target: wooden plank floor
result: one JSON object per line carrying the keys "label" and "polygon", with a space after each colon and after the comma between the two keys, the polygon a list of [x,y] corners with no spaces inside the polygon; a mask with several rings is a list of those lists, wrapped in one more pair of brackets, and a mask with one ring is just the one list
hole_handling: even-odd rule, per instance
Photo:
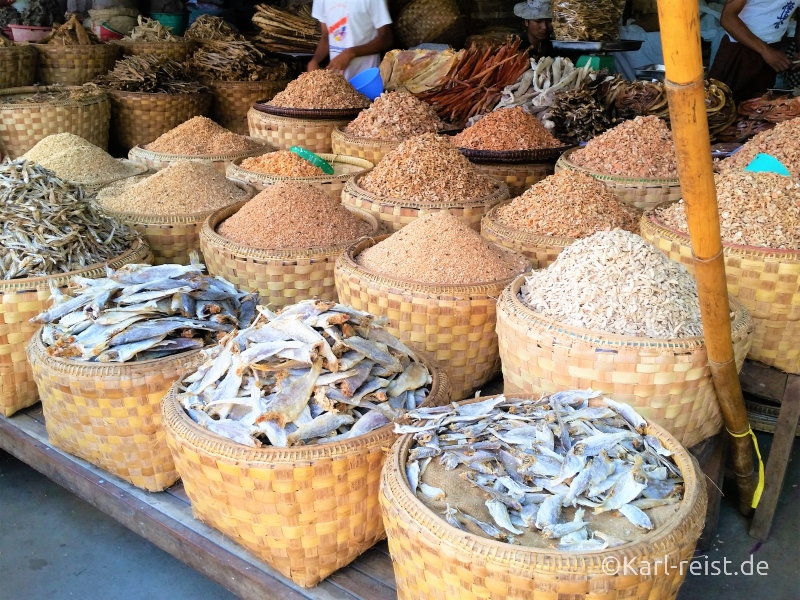
{"label": "wooden plank floor", "polygon": [[327,600],[394,600],[396,596],[393,570],[385,541],[370,549],[347,567],[335,573],[313,589],[301,588],[226,536],[193,517],[189,501],[180,482],[162,493],[145,492],[86,462],[52,447],[48,442],[41,405],[37,404],[9,418],[0,416],[0,447],[170,554],[244,599]]}

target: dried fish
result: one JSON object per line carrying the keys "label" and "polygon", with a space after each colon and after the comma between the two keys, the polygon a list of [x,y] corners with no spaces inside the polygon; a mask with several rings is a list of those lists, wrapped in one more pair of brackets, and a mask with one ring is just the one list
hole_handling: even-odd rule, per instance
{"label": "dried fish", "polygon": [[197,93],[206,91],[206,87],[194,80],[188,72],[186,66],[166,57],[152,54],[129,56],[116,62],[113,70],[95,79],[94,83],[105,89],[128,91],[132,92],[165,93],[175,94],[184,93]]}

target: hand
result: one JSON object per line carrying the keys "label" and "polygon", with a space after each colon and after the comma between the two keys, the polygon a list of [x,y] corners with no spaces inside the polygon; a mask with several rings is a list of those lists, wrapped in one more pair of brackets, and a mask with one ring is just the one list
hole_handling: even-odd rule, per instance
{"label": "hand", "polygon": [[310,72],[316,70],[320,68],[319,62],[315,59],[311,59],[307,65],[307,71]]}
{"label": "hand", "polygon": [[349,49],[347,49],[331,60],[327,68],[338,73],[343,74],[351,62],[355,57]]}
{"label": "hand", "polygon": [[777,72],[781,72],[789,70],[794,67],[790,58],[785,53],[768,47],[761,55],[767,64]]}

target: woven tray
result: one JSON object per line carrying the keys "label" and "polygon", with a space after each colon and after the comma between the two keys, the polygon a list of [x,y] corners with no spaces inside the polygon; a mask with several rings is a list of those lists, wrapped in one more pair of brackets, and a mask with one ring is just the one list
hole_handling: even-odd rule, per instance
{"label": "woven tray", "polygon": [[[751,397],[745,397],[745,405],[749,421],[753,430],[770,433],[774,433],[777,427],[777,423],[782,402],[774,403],[763,402]],[[795,436],[800,438],[800,424],[796,429]]]}
{"label": "woven tray", "polygon": [[153,492],[161,491],[172,485],[179,477],[167,445],[162,424],[161,401],[174,382],[202,362],[203,356],[198,349],[162,359],[124,363],[92,363],[48,356],[46,348],[38,332],[29,343],[27,353],[42,404],[49,441],[54,446],[68,453],[79,457],[145,490]]}
{"label": "woven tray", "polygon": [[[285,448],[249,448],[213,434],[197,425],[187,416],[177,400],[174,385],[162,403],[167,440],[196,517],[226,534],[300,586],[311,587],[338,569],[346,565],[385,536],[377,498],[380,475],[387,449],[396,437],[390,425],[343,442]],[[430,358],[419,352],[418,357],[429,369],[433,377],[432,389],[424,406],[445,404],[450,396],[447,378]]]}
{"label": "woven tray", "polygon": [[[340,302],[356,308],[388,319],[387,330],[404,342],[431,354],[449,377],[452,400],[461,400],[495,376],[500,370],[496,324],[496,299],[502,291],[514,278],[474,285],[431,285],[384,276],[360,266],[354,259],[364,250],[387,237],[383,236],[373,239],[366,239],[351,245],[336,263],[335,275],[336,287]],[[519,273],[530,270],[531,264],[521,256],[506,250],[510,254],[515,254],[519,261]]]}
{"label": "woven tray", "polygon": [[225,174],[228,165],[235,160],[260,155],[273,150],[273,148],[254,138],[248,138],[262,145],[260,148],[252,151],[234,154],[208,155],[185,155],[161,153],[148,150],[139,146],[133,147],[128,153],[128,159],[154,170],[158,170],[168,167],[175,162],[189,160],[195,161],[210,162],[220,173]]}
{"label": "woven tray", "polygon": [[[617,335],[568,326],[540,316],[521,303],[518,294],[525,277],[520,277],[504,290],[498,302],[497,332],[506,394],[525,393],[545,394],[562,390],[591,388],[632,406],[646,418],[664,427],[686,447],[690,447],[719,432],[722,420],[711,376],[703,337],[663,339]],[[731,327],[737,370],[741,369],[752,339],[753,323],[749,313],[734,297],[729,301],[735,314]]]}
{"label": "woven tray", "polygon": [[440,203],[417,203],[374,194],[363,189],[359,186],[360,176],[356,176],[347,182],[342,192],[342,204],[370,212],[374,215],[386,232],[397,231],[419,217],[436,212],[447,212],[461,219],[472,228],[479,232],[482,217],[496,205],[509,198],[508,189],[504,182],[497,181],[496,192],[482,199],[466,202]]}
{"label": "woven tray", "polygon": [[521,195],[535,184],[554,173],[555,162],[549,162],[522,164],[477,163],[472,163],[476,171],[488,175],[505,182],[509,189],[510,198],[514,198]]}
{"label": "woven tray", "polygon": [[[790,373],[800,374],[800,251],[780,250],[723,243],[728,292],[742,303],[751,314],[755,327],[749,358]],[[641,221],[641,235],[672,259],[683,264],[694,275],[694,260],[689,236],[664,226],[651,211],[645,214]]]}
{"label": "woven tray", "polygon": [[556,160],[565,152],[573,147],[570,146],[559,146],[561,147],[524,150],[502,151],[479,150],[459,147],[459,151],[467,158],[471,161],[475,162],[502,163],[514,164],[525,163],[536,163]]}
{"label": "woven tray", "polygon": [[[45,277],[0,281],[0,305],[3,309],[0,313],[0,414],[7,416],[38,401],[36,386],[26,355],[26,345],[40,326],[28,321],[51,306],[51,282],[63,290],[71,281],[73,276],[78,275],[89,278],[105,277],[105,263],[93,265],[78,271]],[[138,243],[131,250],[108,262],[108,266],[115,269],[130,263],[151,263],[152,256],[146,244]]]}
{"label": "woven tray", "polygon": [[367,160],[376,165],[380,163],[384,156],[398,147],[402,141],[365,138],[351,135],[344,132],[342,127],[336,126],[331,133],[332,152],[336,154],[343,154]]}
{"label": "woven tray", "polygon": [[177,41],[169,42],[146,42],[123,39],[112,42],[119,46],[123,57],[138,55],[151,55],[163,57],[179,62],[184,62],[194,50],[197,44],[192,40],[181,39]]}
{"label": "woven tray", "polygon": [[[224,278],[238,288],[258,291],[260,297],[259,302],[275,309],[310,298],[337,301],[334,279],[334,267],[337,259],[351,243],[310,249],[274,250],[255,249],[232,241],[216,233],[217,226],[224,220],[238,211],[244,203],[240,202],[217,211],[207,218],[200,232],[200,245],[210,274]],[[372,229],[370,235],[377,235],[379,227],[377,221],[369,213],[347,207],[359,218],[369,223]]]}
{"label": "woven tray", "polygon": [[530,260],[534,269],[544,269],[553,263],[563,249],[575,242],[577,238],[544,236],[510,228],[500,223],[496,217],[499,208],[511,202],[505,202],[493,208],[481,221],[481,235],[489,241],[518,252]]}
{"label": "woven tray", "polygon": [[38,55],[37,82],[47,85],[57,84],[77,86],[89,82],[113,69],[120,52],[120,47],[114,44],[76,45],[62,46],[64,45],[34,44]]}
{"label": "woven tray", "polygon": [[261,112],[251,108],[247,113],[248,128],[251,136],[265,141],[276,148],[287,150],[293,146],[300,146],[317,153],[330,153],[332,149],[331,140],[332,131],[338,126],[344,126],[348,124],[350,119],[336,119],[330,120],[320,119],[314,120],[277,116]]}
{"label": "woven tray", "polygon": [[17,45],[0,48],[0,89],[14,88],[32,85],[35,81],[36,67],[38,59],[38,55],[34,47],[27,45]]}
{"label": "woven tray", "polygon": [[322,153],[318,155],[330,163],[334,170],[334,174],[311,177],[290,177],[266,174],[241,168],[241,164],[244,159],[239,159],[231,163],[227,169],[227,175],[232,178],[247,182],[258,190],[262,190],[270,186],[283,181],[291,181],[308,184],[321,188],[335,200],[339,200],[346,182],[353,177],[367,172],[374,166],[369,161],[348,156]]}
{"label": "woven tray", "polygon": [[126,155],[131,148],[148,144],[167,132],[195,116],[206,116],[213,98],[207,93],[171,94],[130,92],[114,90],[109,90],[112,106],[111,121],[111,144],[116,154]]}
{"label": "woven tray", "polygon": [[[442,598],[485,598],[490,600],[525,599],[615,600],[623,598],[633,600],[674,600],[689,569],[681,569],[691,561],[696,544],[704,526],[707,504],[706,486],[696,461],[670,434],[653,423],[648,423],[647,433],[655,436],[671,452],[684,477],[684,495],[674,514],[643,540],[600,551],[581,553],[512,545],[469,534],[449,525],[411,493],[404,471],[413,436],[404,434],[394,445],[381,475],[380,500],[396,580],[398,600],[430,600]],[[647,572],[642,567],[635,575],[623,572],[621,565],[651,565]],[[609,565],[620,565],[620,569],[609,569]]]}
{"label": "woven tray", "polygon": [[270,100],[279,92],[283,90],[289,82],[288,80],[264,81],[220,81],[208,80],[203,82],[209,89],[213,97],[210,113],[210,117],[224,127],[241,135],[249,135],[249,129],[247,119],[247,113],[257,100]]}
{"label": "woven tray", "polygon": [[578,149],[572,149],[561,155],[555,166],[555,173],[565,169],[583,172],[607,184],[612,192],[623,202],[641,210],[648,210],[663,202],[679,200],[682,196],[679,179],[629,178],[593,172],[577,165],[569,160],[570,155]]}
{"label": "woven tray", "polygon": [[367,107],[342,109],[304,109],[273,106],[262,102],[256,102],[253,107],[256,111],[271,115],[309,120],[324,119],[345,120],[349,121],[356,117],[359,113]]}
{"label": "woven tray", "polygon": [[[43,104],[0,102],[0,149],[4,157],[18,158],[47,136],[60,133],[71,133],[81,137],[104,150],[108,148],[111,107],[107,94],[100,94],[91,98]],[[10,97],[28,95],[57,89],[52,87],[22,87],[0,90],[0,100],[6,100]]]}

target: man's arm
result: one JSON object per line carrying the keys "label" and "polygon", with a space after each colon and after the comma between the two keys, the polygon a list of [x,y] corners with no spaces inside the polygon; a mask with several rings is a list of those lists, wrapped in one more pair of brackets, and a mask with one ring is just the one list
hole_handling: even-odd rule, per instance
{"label": "man's arm", "polygon": [[393,36],[390,25],[385,25],[377,29],[377,35],[374,39],[367,43],[349,48],[345,50],[331,61],[327,68],[338,72],[343,73],[353,59],[363,56],[381,53],[391,48],[393,41]]}
{"label": "man's arm", "polygon": [[726,0],[721,15],[720,22],[723,28],[739,43],[760,54],[767,64],[777,72],[788,70],[793,68],[791,60],[784,53],[774,49],[752,33],[739,16],[746,3],[746,0]]}
{"label": "man's arm", "polygon": [[329,36],[327,27],[325,23],[320,23],[321,29],[321,36],[314,54],[312,58],[307,65],[307,71],[312,71],[320,68],[319,63],[327,57],[329,53]]}

